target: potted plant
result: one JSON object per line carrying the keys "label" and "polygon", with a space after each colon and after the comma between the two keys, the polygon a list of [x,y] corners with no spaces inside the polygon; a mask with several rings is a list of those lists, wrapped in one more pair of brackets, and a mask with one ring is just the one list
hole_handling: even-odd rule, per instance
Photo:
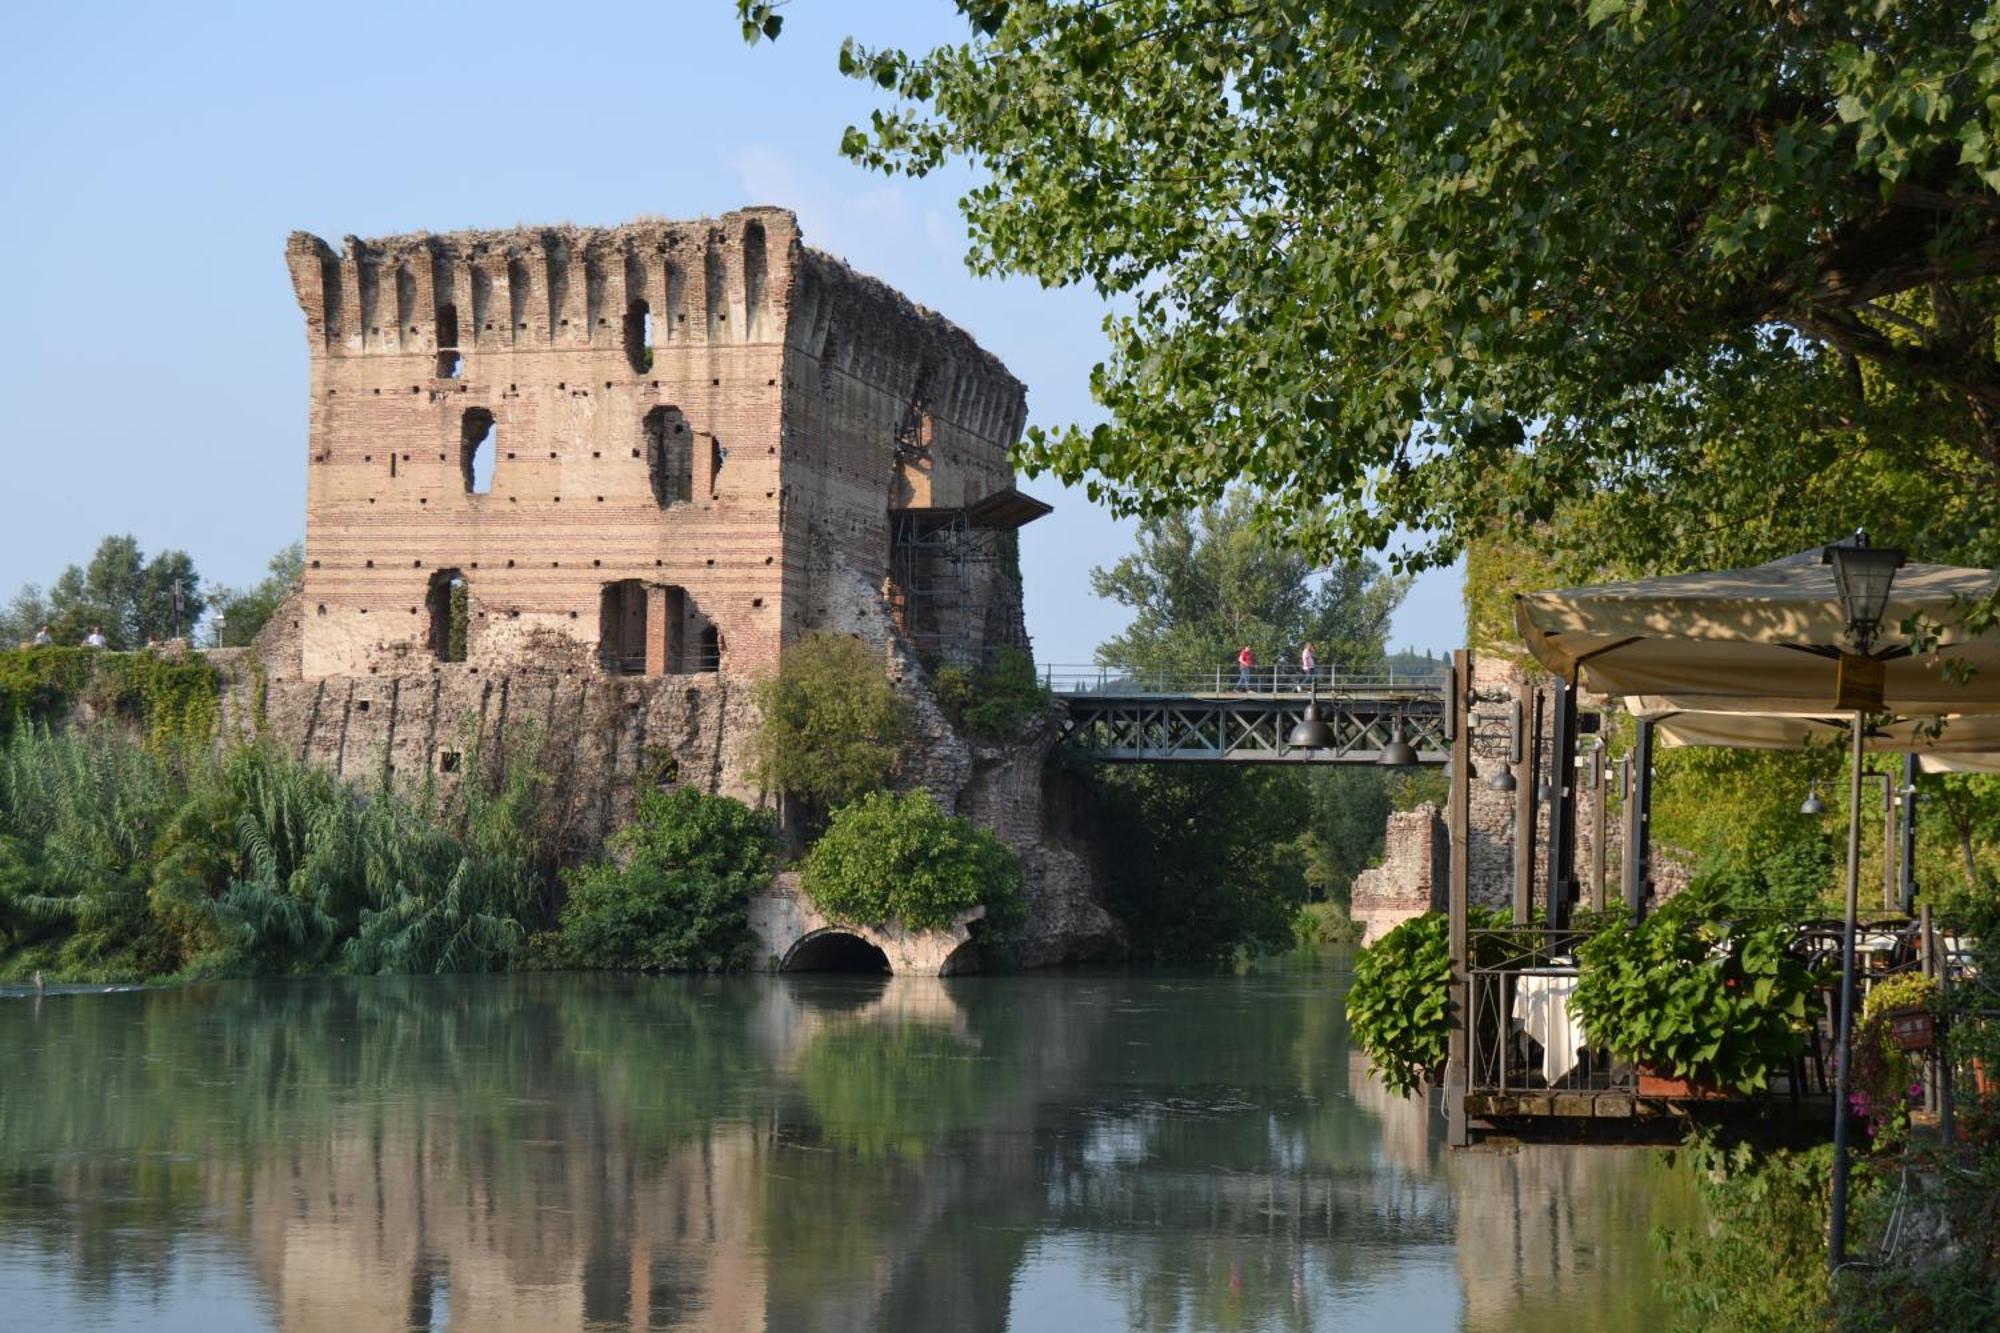
{"label": "potted plant", "polygon": [[1810,1002],[1819,980],[1788,948],[1793,932],[1786,923],[1734,908],[1721,893],[1694,887],[1637,925],[1621,920],[1608,925],[1579,948],[1580,977],[1570,1005],[1591,1040],[1641,1068],[1641,1094],[1669,1097],[1717,1096],[1766,1090],[1773,1072],[1788,1070],[1803,1048]]}
{"label": "potted plant", "polygon": [[1935,1041],[1936,1015],[1941,993],[1935,980],[1916,973],[1905,973],[1880,980],[1869,991],[1853,1034],[1850,1086],[1855,1108],[1878,1133],[1906,1128],[1910,1099],[1921,1087],[1923,1052]]}

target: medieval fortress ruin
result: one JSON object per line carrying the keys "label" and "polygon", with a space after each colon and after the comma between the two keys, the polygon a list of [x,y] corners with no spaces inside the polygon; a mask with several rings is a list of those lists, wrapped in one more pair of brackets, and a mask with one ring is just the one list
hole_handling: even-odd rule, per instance
{"label": "medieval fortress ruin", "polygon": [[[304,584],[233,679],[224,722],[246,731],[257,723],[346,776],[454,772],[464,749],[527,719],[564,740],[573,766],[566,783],[597,833],[614,825],[645,787],[672,782],[759,800],[747,759],[755,683],[774,672],[788,645],[813,632],[854,633],[873,645],[916,706],[920,732],[907,777],[995,829],[1022,853],[1034,915],[1029,957],[1051,959],[1112,928],[1092,899],[1082,861],[1047,838],[1039,776],[1046,738],[984,751],[959,738],[929,699],[925,671],[941,663],[973,664],[1025,642],[1015,532],[1048,508],[1015,490],[1007,451],[1025,423],[1025,387],[958,327],[802,242],[795,217],[781,208],[748,208],[713,219],[344,239],[341,248],[296,232],[285,249],[311,356]],[[779,934],[819,929],[793,900],[778,905]]]}

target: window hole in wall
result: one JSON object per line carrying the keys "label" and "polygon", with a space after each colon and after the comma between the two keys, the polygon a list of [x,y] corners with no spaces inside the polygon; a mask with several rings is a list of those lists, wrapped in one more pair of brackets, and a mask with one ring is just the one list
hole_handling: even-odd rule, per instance
{"label": "window hole in wall", "polygon": [[364,699],[355,702],[355,710],[360,713],[366,713],[370,711],[371,701]]}
{"label": "window hole in wall", "polygon": [[466,662],[470,613],[469,585],[457,568],[445,568],[433,573],[428,583],[426,601],[428,616],[427,645],[434,658],[441,662]]}
{"label": "window hole in wall", "polygon": [[646,585],[638,580],[623,580],[603,585],[600,597],[599,651],[601,664],[607,672],[617,675],[642,675],[647,668],[648,592]]}
{"label": "window hole in wall", "polygon": [[438,763],[440,773],[449,774],[459,772],[461,760],[461,752],[454,750],[444,750],[439,752]]}
{"label": "window hole in wall", "polygon": [[657,504],[663,508],[673,503],[691,501],[693,485],[693,440],[677,407],[661,406],[649,410],[642,423],[651,489]]}
{"label": "window hole in wall", "polygon": [[623,342],[629,364],[636,373],[645,373],[651,370],[654,358],[652,317],[647,301],[636,298],[629,303],[624,317]]}
{"label": "window hole in wall", "polygon": [[437,327],[436,378],[455,379],[462,373],[463,363],[459,350],[459,323],[455,304],[447,303],[437,308]]}
{"label": "window hole in wall", "polygon": [[494,482],[498,452],[497,427],[493,413],[485,408],[468,408],[463,414],[461,428],[461,470],[465,491],[470,494],[489,494]]}

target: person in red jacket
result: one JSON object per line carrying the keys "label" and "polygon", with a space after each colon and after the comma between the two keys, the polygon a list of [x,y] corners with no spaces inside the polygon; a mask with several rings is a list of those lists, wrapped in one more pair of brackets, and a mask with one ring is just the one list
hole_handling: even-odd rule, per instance
{"label": "person in red jacket", "polygon": [[1237,657],[1238,671],[1234,688],[1240,691],[1248,691],[1252,689],[1252,670],[1255,664],[1254,656],[1251,647],[1245,644],[1240,650]]}

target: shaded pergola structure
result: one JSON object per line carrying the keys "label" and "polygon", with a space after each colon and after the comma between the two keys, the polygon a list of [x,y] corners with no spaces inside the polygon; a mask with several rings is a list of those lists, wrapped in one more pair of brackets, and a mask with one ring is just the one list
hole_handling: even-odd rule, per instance
{"label": "shaded pergola structure", "polygon": [[[1859,533],[1855,539],[1746,569],[1661,577],[1522,595],[1516,599],[1516,625],[1532,656],[1556,676],[1549,916],[1560,927],[1578,896],[1568,853],[1573,844],[1577,701],[1583,691],[1629,701],[1637,719],[1624,886],[1628,910],[1643,914],[1647,893],[1653,748],[1657,742],[1793,749],[1820,740],[1842,740],[1853,754],[1834,1104],[1836,1156],[1830,1264],[1844,1262],[1848,1051],[1852,1022],[1863,755],[1870,749],[1904,753],[1908,781],[1920,766],[1946,770],[2000,768],[2000,630],[1981,627],[1967,611],[1994,599],[2000,578],[1994,571],[1907,563],[1899,552],[1877,550]],[[1455,1015],[1445,1081],[1450,1142],[1468,1143],[1468,907],[1466,869],[1469,752],[1459,725],[1448,809],[1453,850],[1449,905]],[[1467,657],[1454,661],[1452,717],[1464,720]]]}

